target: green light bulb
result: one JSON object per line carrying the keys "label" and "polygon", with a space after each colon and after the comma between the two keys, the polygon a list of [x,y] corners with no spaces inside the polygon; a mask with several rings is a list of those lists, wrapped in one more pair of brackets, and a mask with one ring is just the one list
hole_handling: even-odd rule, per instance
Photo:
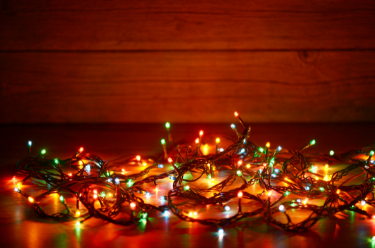
{"label": "green light bulb", "polygon": [[242,176],[242,172],[239,170],[237,170],[237,174],[238,176]]}
{"label": "green light bulb", "polygon": [[168,130],[170,128],[170,124],[171,123],[167,122],[166,121],[165,126]]}
{"label": "green light bulb", "polygon": [[287,191],[283,194],[286,196],[287,196],[291,193],[288,191]]}
{"label": "green light bulb", "polygon": [[56,157],[54,160],[55,164],[59,164],[59,161]]}
{"label": "green light bulb", "polygon": [[315,145],[316,142],[315,139],[310,141],[310,145]]}
{"label": "green light bulb", "polygon": [[259,147],[259,151],[262,153],[264,150],[262,147]]}
{"label": "green light bulb", "polygon": [[184,188],[184,190],[189,190],[190,188],[190,186],[186,185]]}
{"label": "green light bulb", "polygon": [[162,139],[161,142],[162,145],[166,144],[165,143],[165,139]]}
{"label": "green light bulb", "polygon": [[372,151],[374,150],[370,151],[370,156],[373,156],[374,155],[374,151]]}
{"label": "green light bulb", "polygon": [[46,153],[46,149],[42,149],[41,152],[41,154],[45,154]]}
{"label": "green light bulb", "polygon": [[60,201],[63,202],[64,202],[64,197],[62,196],[60,196]]}

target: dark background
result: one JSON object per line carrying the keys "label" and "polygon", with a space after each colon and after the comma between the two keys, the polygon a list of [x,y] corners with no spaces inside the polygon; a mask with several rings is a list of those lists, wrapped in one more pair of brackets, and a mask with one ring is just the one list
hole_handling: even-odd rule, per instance
{"label": "dark background", "polygon": [[194,1],[141,0],[127,1],[117,0],[107,1],[87,0],[73,1],[53,1],[1,0],[0,9],[0,123],[56,123],[181,122],[232,122],[234,109],[239,111],[242,117],[251,122],[375,122],[374,108],[375,104],[375,4],[373,0],[354,1],[350,0],[328,1],[324,0],[308,1],[295,0],[287,1],[221,1],[200,0]]}

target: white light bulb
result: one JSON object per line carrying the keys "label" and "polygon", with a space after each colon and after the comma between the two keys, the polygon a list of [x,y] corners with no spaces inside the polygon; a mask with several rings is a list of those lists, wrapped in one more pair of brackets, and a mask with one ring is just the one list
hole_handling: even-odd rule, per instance
{"label": "white light bulb", "polygon": [[280,211],[284,212],[285,210],[285,209],[284,205],[280,205],[279,208]]}

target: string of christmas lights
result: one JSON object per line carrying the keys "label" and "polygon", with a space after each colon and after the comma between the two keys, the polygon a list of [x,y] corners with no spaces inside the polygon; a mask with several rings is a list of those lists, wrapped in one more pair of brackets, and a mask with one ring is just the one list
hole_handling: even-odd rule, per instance
{"label": "string of christmas lights", "polygon": [[[369,147],[336,155],[332,150],[329,154],[309,154],[304,151],[314,145],[314,139],[300,149],[295,151],[279,148],[272,149],[269,142],[263,147],[256,145],[250,141],[250,126],[246,125],[237,112],[233,113],[243,128],[242,134],[234,124],[230,125],[236,137],[225,135],[216,138],[215,151],[211,154],[201,151],[207,148],[203,131],[199,131],[199,137],[195,139],[188,139],[176,142],[172,139],[170,122],[166,124],[168,140],[162,139],[161,144],[163,151],[155,156],[145,157],[131,155],[107,162],[96,156],[86,153],[82,147],[70,158],[64,160],[44,158],[47,150],[43,149],[38,156],[31,156],[32,141],[28,141],[28,156],[17,163],[14,169],[14,178],[24,178],[16,184],[15,191],[27,198],[36,213],[43,217],[58,220],[69,220],[76,219],[76,225],[80,225],[85,221],[93,217],[121,225],[136,225],[147,220],[148,216],[154,212],[160,212],[165,216],[172,214],[185,221],[217,226],[219,235],[224,235],[223,227],[250,217],[258,217],[271,224],[289,231],[301,231],[306,230],[322,218],[346,210],[353,211],[371,218],[372,216],[360,207],[367,204],[371,206],[375,204],[373,189],[375,184],[374,153]],[[237,208],[234,214],[220,218],[205,218],[198,216],[197,209],[214,206],[222,212],[228,212],[231,208],[229,203],[237,202]],[[159,204],[148,204],[144,199],[156,194],[146,190],[146,185],[153,185],[155,192],[159,192],[159,185],[166,179],[172,180],[173,185],[166,195],[160,197]],[[60,202],[64,207],[63,211],[52,214],[45,210],[47,204],[42,201],[52,194],[58,194]],[[42,187],[43,193],[33,197],[21,189],[28,180],[33,180],[31,185]],[[344,163],[349,164],[344,168],[328,174],[328,170],[333,163]],[[297,222],[293,221],[293,216],[300,211],[309,213],[304,220]],[[136,166],[143,168],[138,173],[130,174],[124,169]],[[210,179],[209,187],[195,186],[196,181]],[[220,148],[220,138],[232,142],[227,148]],[[249,193],[249,188],[256,185],[262,189],[256,194]],[[323,164],[325,175],[318,173],[317,163]],[[349,184],[354,179],[360,177],[365,179],[361,183]],[[221,178],[224,172],[226,176],[216,184],[215,176]],[[153,171],[164,171],[156,175],[148,175]],[[364,155],[367,159],[357,159],[356,155]],[[315,204],[318,199],[323,204]],[[166,170],[169,166],[174,169]]]}

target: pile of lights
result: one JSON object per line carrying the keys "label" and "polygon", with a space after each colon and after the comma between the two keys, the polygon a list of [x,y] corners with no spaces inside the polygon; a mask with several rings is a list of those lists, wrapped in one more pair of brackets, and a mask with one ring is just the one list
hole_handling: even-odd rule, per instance
{"label": "pile of lights", "polygon": [[[310,141],[307,145],[296,151],[289,150],[279,147],[272,149],[269,142],[263,147],[257,146],[249,140],[251,128],[243,122],[238,113],[234,112],[243,129],[242,134],[233,123],[231,127],[235,134],[235,138],[221,137],[230,140],[232,144],[225,148],[219,148],[221,138],[216,138],[216,146],[212,154],[201,152],[206,143],[201,130],[198,138],[176,142],[172,138],[169,122],[165,125],[168,132],[168,145],[165,139],[161,140],[163,151],[155,157],[125,156],[109,163],[96,156],[88,154],[81,147],[70,159],[45,159],[46,150],[42,150],[38,156],[31,156],[32,141],[28,142],[28,157],[18,162],[14,169],[14,177],[24,177],[22,181],[16,182],[15,191],[27,198],[37,213],[43,217],[59,220],[77,220],[77,226],[93,216],[119,225],[134,225],[147,222],[148,215],[158,210],[165,216],[172,214],[185,221],[218,226],[219,236],[224,234],[222,227],[239,221],[250,221],[248,217],[258,217],[271,224],[292,231],[305,230],[315,224],[319,219],[344,210],[354,211],[372,218],[361,206],[368,204],[374,206],[373,188],[375,183],[374,153],[369,147],[336,155],[332,150],[329,154],[308,154],[303,151],[314,145],[316,140]],[[160,181],[170,178],[174,184],[166,195],[160,197],[159,204],[147,204],[144,199],[152,195],[144,188],[151,183],[157,193]],[[231,210],[228,203],[238,202],[234,213],[224,218],[204,218],[199,216],[196,209],[213,206],[223,212]],[[52,194],[57,194],[64,210],[58,213],[48,214],[42,200]],[[21,189],[30,178],[34,187],[42,185],[43,193],[37,196],[31,196]],[[291,216],[299,211],[310,212],[303,221],[294,223]],[[339,170],[328,174],[329,165],[340,162],[350,164]],[[193,182],[208,179],[213,181],[208,188],[196,187]],[[138,173],[130,174],[124,169],[136,166],[143,168]],[[256,195],[248,192],[250,187],[257,185],[261,189]],[[217,182],[213,179],[221,172],[226,173],[224,179]],[[360,176],[364,178],[362,182],[349,185],[350,181]],[[322,163],[325,173],[318,173],[317,163]],[[162,171],[161,175],[148,175],[152,170]],[[313,204],[320,199],[322,204]],[[356,155],[362,155],[363,159],[358,159]],[[249,208],[250,203],[255,207]]]}

